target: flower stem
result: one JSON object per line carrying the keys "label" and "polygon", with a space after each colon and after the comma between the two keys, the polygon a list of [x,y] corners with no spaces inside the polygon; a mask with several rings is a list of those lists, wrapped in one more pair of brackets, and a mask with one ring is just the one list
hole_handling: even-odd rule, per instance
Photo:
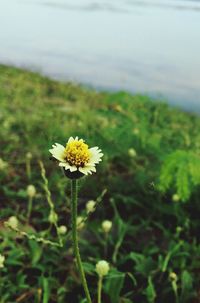
{"label": "flower stem", "polygon": [[28,206],[27,219],[27,223],[29,223],[32,210],[32,208],[33,198],[31,197],[29,197]]}
{"label": "flower stem", "polygon": [[101,298],[102,284],[102,279],[104,278],[100,277],[99,276],[98,285],[98,303],[101,303]]}
{"label": "flower stem", "polygon": [[74,251],[75,256],[77,263],[78,269],[81,277],[82,283],[85,293],[87,299],[87,303],[92,303],[85,275],[83,268],[79,250],[78,242],[77,227],[77,202],[78,190],[77,181],[76,179],[72,179],[71,184],[71,202],[72,222],[72,235]]}

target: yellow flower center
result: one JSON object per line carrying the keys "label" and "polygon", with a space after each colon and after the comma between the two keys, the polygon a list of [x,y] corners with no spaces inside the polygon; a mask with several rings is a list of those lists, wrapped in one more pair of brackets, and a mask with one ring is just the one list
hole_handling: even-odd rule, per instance
{"label": "yellow flower center", "polygon": [[72,142],[66,144],[66,160],[71,164],[69,165],[74,165],[77,167],[82,167],[89,161],[90,157],[90,152],[88,148],[88,145],[84,143],[84,142],[81,138],[80,140],[76,140]]}

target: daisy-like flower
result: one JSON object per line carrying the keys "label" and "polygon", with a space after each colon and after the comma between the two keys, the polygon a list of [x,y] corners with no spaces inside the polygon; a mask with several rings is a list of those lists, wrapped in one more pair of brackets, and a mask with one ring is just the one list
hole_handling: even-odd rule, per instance
{"label": "daisy-like flower", "polygon": [[100,162],[103,155],[102,151],[98,147],[94,147],[90,148],[88,146],[84,141],[85,140],[77,138],[70,137],[65,147],[59,143],[55,143],[50,150],[49,150],[53,157],[59,161],[59,166],[63,167],[65,171],[66,176],[73,179],[79,178],[85,175],[91,174],[96,171],[95,165]]}

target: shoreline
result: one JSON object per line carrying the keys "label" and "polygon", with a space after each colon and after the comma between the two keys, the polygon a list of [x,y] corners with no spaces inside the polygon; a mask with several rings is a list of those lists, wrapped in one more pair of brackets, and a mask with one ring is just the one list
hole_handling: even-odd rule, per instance
{"label": "shoreline", "polygon": [[88,82],[80,82],[75,80],[57,76],[50,73],[45,73],[41,68],[34,66],[23,65],[19,65],[11,63],[0,63],[0,68],[2,67],[10,69],[15,69],[19,71],[35,74],[44,78],[64,84],[72,84],[97,93],[114,94],[123,92],[128,94],[132,96],[140,96],[150,98],[154,102],[161,102],[166,104],[173,108],[187,113],[192,114],[200,115],[200,103],[199,105],[192,103],[192,109],[188,107],[191,105],[191,101],[185,99],[186,106],[180,104],[180,100],[170,99],[163,95],[158,93],[139,92],[135,92],[128,90],[121,89],[116,87],[110,87],[96,86]]}

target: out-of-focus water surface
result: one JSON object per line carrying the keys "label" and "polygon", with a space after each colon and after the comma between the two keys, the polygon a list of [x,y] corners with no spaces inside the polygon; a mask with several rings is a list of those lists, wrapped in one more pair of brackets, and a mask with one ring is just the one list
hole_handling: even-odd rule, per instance
{"label": "out-of-focus water surface", "polygon": [[181,106],[186,109],[200,112],[200,0],[88,0],[0,0],[0,63],[12,64],[40,71],[55,78],[65,80],[71,80],[90,85],[99,89],[127,90],[134,93],[142,93],[166,98],[170,103]]}

